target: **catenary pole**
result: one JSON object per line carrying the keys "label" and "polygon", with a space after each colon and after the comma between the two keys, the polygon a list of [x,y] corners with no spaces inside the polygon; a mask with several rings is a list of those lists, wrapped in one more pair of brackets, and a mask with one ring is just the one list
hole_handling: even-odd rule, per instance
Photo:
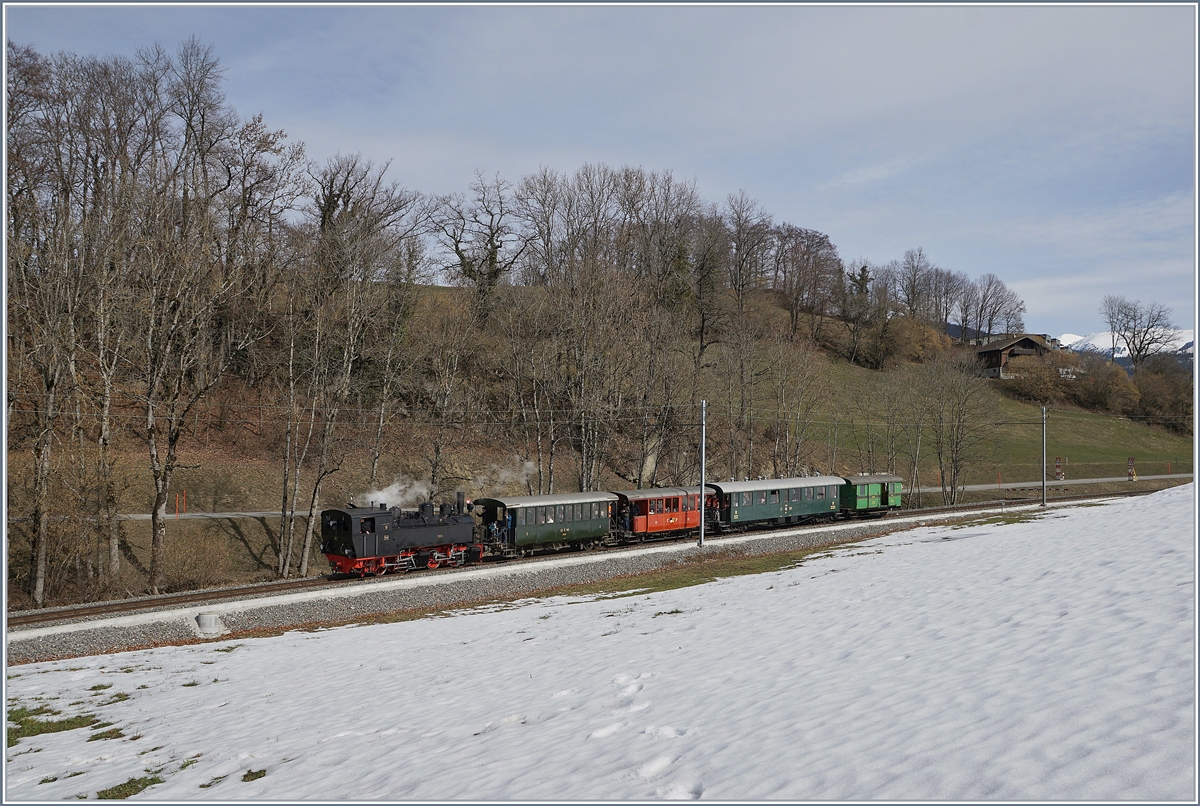
{"label": "catenary pole", "polygon": [[705,492],[706,478],[705,474],[706,456],[705,450],[706,444],[706,400],[701,401],[700,448],[700,484],[699,507],[700,518],[698,547],[703,547],[704,543],[705,519],[706,512],[705,507]]}
{"label": "catenary pole", "polygon": [[1047,484],[1046,479],[1047,475],[1046,440],[1046,406],[1041,406],[1041,426],[1042,448],[1042,507],[1046,507],[1047,503]]}

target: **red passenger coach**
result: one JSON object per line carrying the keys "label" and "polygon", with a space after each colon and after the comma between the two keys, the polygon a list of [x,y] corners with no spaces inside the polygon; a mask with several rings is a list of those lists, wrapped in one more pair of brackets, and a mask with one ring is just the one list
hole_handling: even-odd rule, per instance
{"label": "red passenger coach", "polygon": [[701,510],[701,487],[687,488],[657,488],[615,492],[618,498],[613,526],[614,530],[628,533],[640,541],[645,539],[698,528],[700,524]]}

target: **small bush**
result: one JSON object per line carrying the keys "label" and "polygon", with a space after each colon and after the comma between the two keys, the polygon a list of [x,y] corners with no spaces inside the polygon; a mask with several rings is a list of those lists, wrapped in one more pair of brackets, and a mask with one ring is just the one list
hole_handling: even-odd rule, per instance
{"label": "small bush", "polygon": [[266,769],[262,770],[249,770],[243,775],[241,780],[244,782],[250,782],[266,776]]}

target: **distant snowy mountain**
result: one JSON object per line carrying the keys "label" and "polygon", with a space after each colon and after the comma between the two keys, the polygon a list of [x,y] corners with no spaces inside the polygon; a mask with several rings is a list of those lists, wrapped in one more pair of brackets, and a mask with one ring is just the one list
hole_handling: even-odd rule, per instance
{"label": "distant snowy mountain", "polygon": [[[1111,332],[1099,332],[1083,336],[1067,333],[1059,337],[1060,344],[1077,352],[1088,352],[1108,356],[1113,353],[1113,338]],[[1175,337],[1170,344],[1170,352],[1194,356],[1194,330],[1189,329],[1176,331]],[[1115,355],[1117,359],[1128,358],[1128,351],[1117,338]]]}

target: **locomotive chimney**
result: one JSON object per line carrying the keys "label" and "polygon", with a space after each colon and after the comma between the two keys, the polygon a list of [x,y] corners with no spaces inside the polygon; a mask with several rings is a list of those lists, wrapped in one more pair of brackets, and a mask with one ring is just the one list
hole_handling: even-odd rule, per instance
{"label": "locomotive chimney", "polygon": [[465,491],[458,491],[456,495],[456,514],[461,515],[465,513]]}

